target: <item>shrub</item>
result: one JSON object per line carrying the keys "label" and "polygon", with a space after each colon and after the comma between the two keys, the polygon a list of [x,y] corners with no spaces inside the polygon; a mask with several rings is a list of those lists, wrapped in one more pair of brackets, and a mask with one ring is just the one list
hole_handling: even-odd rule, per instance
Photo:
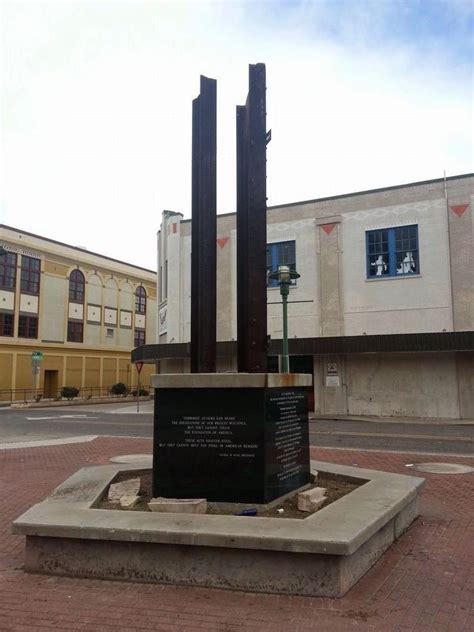
{"label": "shrub", "polygon": [[[142,396],[147,396],[149,395],[149,391],[145,389],[140,388],[139,395]],[[136,397],[138,393],[138,390],[136,389],[131,391],[131,393],[133,397]]]}
{"label": "shrub", "polygon": [[115,395],[120,395],[124,396],[126,395],[128,391],[127,387],[124,383],[120,382],[115,384],[111,387],[111,393]]}
{"label": "shrub", "polygon": [[66,400],[71,400],[78,396],[79,392],[79,389],[75,387],[69,386],[65,386],[61,388],[61,395],[62,397],[68,399]]}

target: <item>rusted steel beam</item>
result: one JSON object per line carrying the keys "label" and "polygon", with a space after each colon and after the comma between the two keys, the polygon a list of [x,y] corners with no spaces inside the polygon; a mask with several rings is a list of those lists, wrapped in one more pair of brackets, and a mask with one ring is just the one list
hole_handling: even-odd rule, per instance
{"label": "rusted steel beam", "polygon": [[191,273],[191,372],[215,372],[216,368],[216,193],[216,80],[200,76],[200,95],[193,100],[192,129],[192,218]]}
{"label": "rusted steel beam", "polygon": [[248,316],[248,309],[246,291],[246,286],[249,281],[248,256],[248,193],[247,170],[247,106],[237,106],[236,113],[237,181],[237,215],[236,219],[237,231],[237,276],[236,280],[237,288],[237,359],[239,372],[249,372],[249,346],[247,341],[249,337]]}
{"label": "rusted steel beam", "polygon": [[267,330],[266,227],[266,85],[264,64],[249,65],[249,92],[245,106],[237,106],[237,325],[238,347],[238,372],[267,372]]}

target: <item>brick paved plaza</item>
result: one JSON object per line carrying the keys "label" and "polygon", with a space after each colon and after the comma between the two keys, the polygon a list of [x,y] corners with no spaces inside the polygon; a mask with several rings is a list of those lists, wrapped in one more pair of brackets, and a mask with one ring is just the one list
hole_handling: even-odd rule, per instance
{"label": "brick paved plaza", "polygon": [[[424,474],[427,483],[422,493],[421,516],[360,582],[342,599],[313,598],[233,592],[207,589],[27,575],[23,571],[24,537],[10,535],[11,522],[32,505],[41,500],[74,471],[83,466],[107,463],[111,455],[151,452],[151,441],[138,439],[98,438],[94,442],[0,451],[0,631],[18,631],[78,630],[108,632],[120,630],[152,630],[165,631],[192,630],[325,631],[366,630],[407,632],[413,630],[430,632],[474,630],[474,475],[444,475]],[[312,458],[406,474],[410,473],[407,463],[437,461],[474,465],[474,458],[466,458],[322,449],[312,448]]]}

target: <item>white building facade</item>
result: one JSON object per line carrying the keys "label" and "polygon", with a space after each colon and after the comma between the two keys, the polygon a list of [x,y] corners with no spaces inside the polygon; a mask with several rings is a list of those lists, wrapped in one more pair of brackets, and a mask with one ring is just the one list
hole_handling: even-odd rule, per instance
{"label": "white building facade", "polygon": [[[474,224],[473,219],[474,173],[458,176],[272,207],[267,212],[267,261],[269,271],[283,264],[296,268],[301,277],[291,290],[289,300],[289,333],[292,370],[313,372],[315,412],[320,414],[401,416],[435,418],[474,418]],[[189,371],[191,223],[179,214],[165,210],[158,238],[158,344],[145,347],[141,359],[156,361],[159,372],[185,372]],[[236,370],[236,214],[217,216],[217,327],[219,371]],[[282,333],[281,303],[278,287],[268,287],[268,324],[270,365],[275,371]]]}

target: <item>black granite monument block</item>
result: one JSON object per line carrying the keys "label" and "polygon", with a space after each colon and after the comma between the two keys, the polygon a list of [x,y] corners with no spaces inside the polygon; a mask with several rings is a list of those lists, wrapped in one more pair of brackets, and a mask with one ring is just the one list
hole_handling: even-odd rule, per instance
{"label": "black granite monument block", "polygon": [[310,483],[308,421],[305,388],[244,388],[160,388],[156,390],[154,426],[153,496],[181,498],[205,498],[209,501],[265,504]]}

